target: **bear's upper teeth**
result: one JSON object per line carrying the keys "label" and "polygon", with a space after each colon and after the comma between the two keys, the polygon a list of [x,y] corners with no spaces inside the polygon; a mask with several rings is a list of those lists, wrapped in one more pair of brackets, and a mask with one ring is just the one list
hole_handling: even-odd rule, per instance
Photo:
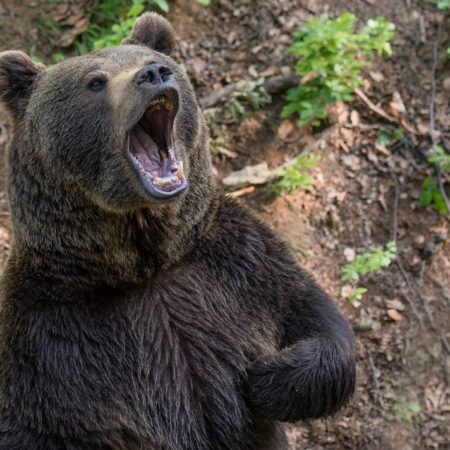
{"label": "bear's upper teeth", "polygon": [[165,96],[154,98],[149,104],[150,111],[160,110],[160,105],[163,105],[166,110],[169,111],[173,110],[174,106],[172,102]]}
{"label": "bear's upper teeth", "polygon": [[164,106],[167,111],[171,111],[173,109],[173,105],[171,101],[169,99],[165,98],[164,101]]}

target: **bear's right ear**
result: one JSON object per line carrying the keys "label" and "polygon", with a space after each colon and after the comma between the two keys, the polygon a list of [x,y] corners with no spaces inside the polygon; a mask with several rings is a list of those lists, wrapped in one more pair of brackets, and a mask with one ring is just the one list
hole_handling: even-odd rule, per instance
{"label": "bear's right ear", "polygon": [[171,54],[174,49],[176,40],[173,28],[168,20],[161,16],[155,13],[147,12],[140,16],[136,21],[129,37],[122,41],[122,44],[131,44],[147,46],[157,51],[168,55]]}
{"label": "bear's right ear", "polygon": [[34,63],[26,54],[20,51],[5,51],[0,53],[0,99],[15,116],[25,110],[33,85],[36,80],[45,69],[44,65]]}

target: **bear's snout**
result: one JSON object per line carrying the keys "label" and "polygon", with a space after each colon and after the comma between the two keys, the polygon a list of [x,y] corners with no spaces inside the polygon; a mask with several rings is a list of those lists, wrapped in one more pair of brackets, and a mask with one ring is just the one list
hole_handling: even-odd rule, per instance
{"label": "bear's snout", "polygon": [[154,86],[167,84],[171,80],[173,73],[168,67],[158,63],[154,63],[146,66],[137,72],[133,80],[134,84],[140,85],[148,83]]}

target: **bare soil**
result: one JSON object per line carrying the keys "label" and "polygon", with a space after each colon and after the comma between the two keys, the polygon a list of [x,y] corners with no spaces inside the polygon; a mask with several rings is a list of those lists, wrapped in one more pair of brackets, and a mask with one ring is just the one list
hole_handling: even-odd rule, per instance
{"label": "bare soil", "polygon": [[[300,152],[330,129],[328,136],[315,152],[322,157],[311,173],[311,187],[287,196],[276,196],[264,185],[239,198],[284,236],[301,265],[308,268],[334,297],[353,325],[357,336],[358,389],[355,398],[345,411],[334,418],[288,426],[292,449],[450,449],[449,347],[450,257],[449,219],[430,208],[422,209],[418,203],[423,177],[432,171],[426,161],[426,153],[431,146],[429,120],[432,78],[433,50],[441,23],[436,81],[436,138],[446,146],[450,146],[449,91],[444,89],[449,75],[444,49],[449,45],[449,21],[431,3],[417,0],[325,0],[213,0],[210,7],[204,7],[191,0],[177,0],[168,14],[178,33],[179,45],[176,58],[184,63],[200,98],[242,79],[277,75],[292,70],[292,60],[287,51],[293,31],[310,17],[327,11],[332,16],[344,11],[354,12],[362,21],[380,15],[395,23],[394,57],[375,61],[366,71],[365,95],[390,114],[394,114],[400,97],[406,109],[397,117],[410,128],[406,136],[386,150],[376,143],[380,129],[399,127],[388,123],[357,98],[349,105],[338,105],[320,130],[288,125],[279,117],[284,98],[275,96],[269,105],[255,112],[250,111],[232,124],[225,124],[226,148],[233,154],[213,153],[214,166],[219,180],[233,170],[266,161],[272,169]],[[0,4],[0,49],[20,48],[28,51],[37,44],[36,20],[52,12],[54,5],[41,0],[21,2],[2,0]],[[363,252],[374,246],[381,246],[397,237],[400,264],[394,262],[388,268],[365,277],[361,282],[369,290],[360,302],[352,305],[341,293],[348,287],[341,280],[341,269],[351,254]],[[6,195],[0,194],[0,265],[7,255],[11,237]],[[0,145],[2,149],[10,131],[6,114],[0,110]],[[286,137],[282,128],[292,128]]]}

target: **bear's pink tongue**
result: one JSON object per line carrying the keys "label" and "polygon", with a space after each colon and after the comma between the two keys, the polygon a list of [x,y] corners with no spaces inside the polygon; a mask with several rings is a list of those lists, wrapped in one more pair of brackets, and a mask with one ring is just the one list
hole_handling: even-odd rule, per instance
{"label": "bear's pink tongue", "polygon": [[183,171],[183,165],[182,161],[177,161],[174,149],[170,147],[165,151],[161,151],[158,146],[152,138],[140,124],[137,124],[132,130],[129,137],[129,151],[133,159],[135,165],[140,172],[152,185],[157,191],[169,193],[177,190],[186,183]]}
{"label": "bear's pink tongue", "polygon": [[164,198],[177,194],[186,188],[187,181],[184,175],[182,161],[177,161],[176,155],[173,145],[173,127],[178,108],[178,98],[172,90],[167,93],[152,99],[139,121],[131,130],[129,134],[128,151],[132,164],[139,175],[148,192],[153,196]]}
{"label": "bear's pink tongue", "polygon": [[144,170],[153,176],[162,176],[161,165],[161,160],[158,148],[156,144],[138,123],[134,128],[130,138],[130,148],[134,157],[138,160]]}

